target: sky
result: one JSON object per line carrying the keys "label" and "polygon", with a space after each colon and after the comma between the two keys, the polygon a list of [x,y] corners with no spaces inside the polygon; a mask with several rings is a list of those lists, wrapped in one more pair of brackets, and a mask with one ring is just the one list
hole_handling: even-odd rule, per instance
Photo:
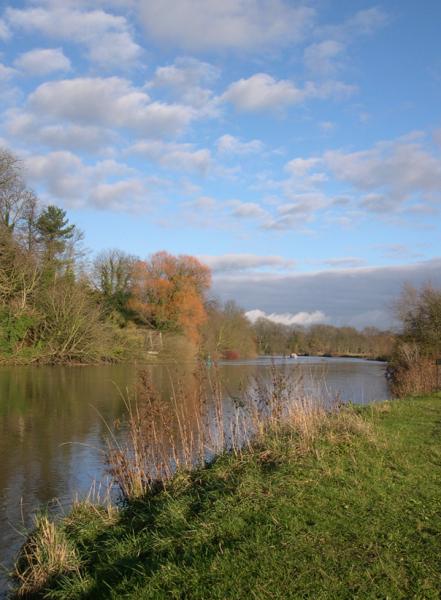
{"label": "sky", "polygon": [[20,156],[27,181],[44,203],[60,205],[85,234],[85,244],[92,254],[108,248],[119,248],[144,258],[159,250],[197,256],[213,269],[213,294],[221,300],[234,299],[254,318],[265,315],[279,322],[301,324],[323,323],[386,327],[393,325],[392,305],[404,282],[441,284],[441,3],[437,0],[388,0],[378,3],[361,0],[93,0],[27,0],[0,3],[0,144]]}

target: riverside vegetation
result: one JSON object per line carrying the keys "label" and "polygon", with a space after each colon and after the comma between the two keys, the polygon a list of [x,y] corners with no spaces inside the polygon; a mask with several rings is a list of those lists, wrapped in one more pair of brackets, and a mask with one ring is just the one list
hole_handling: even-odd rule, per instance
{"label": "riverside vegetation", "polygon": [[54,523],[42,514],[36,518],[36,526],[23,547],[15,567],[16,596],[34,598],[177,598],[206,599],[367,598],[437,598],[441,584],[439,557],[441,528],[439,507],[441,447],[440,443],[441,395],[380,403],[366,407],[326,406],[303,394],[300,380],[288,381],[282,371],[276,369],[268,382],[256,382],[256,391],[225,416],[216,377],[201,383],[193,405],[193,426],[184,419],[182,389],[177,384],[173,401],[165,407],[157,402],[157,397],[145,376],[141,376],[138,403],[129,410],[128,434],[124,445],[109,437],[108,465],[123,502],[118,506],[87,501],[77,502],[70,513]]}
{"label": "riverside vegetation", "polygon": [[181,359],[197,355],[250,357],[258,354],[312,353],[384,357],[389,354],[394,339],[391,333],[367,327],[362,333],[353,328],[320,325],[309,328],[286,326],[262,318],[253,326],[234,302],[220,303],[207,297],[211,279],[210,269],[192,256],[173,256],[165,252],[158,252],[145,261],[116,249],[101,252],[91,263],[82,247],[83,235],[76,225],[70,223],[64,210],[55,206],[42,207],[36,196],[25,184],[19,159],[3,148],[0,152],[0,363],[89,363],[132,359],[160,354],[162,358],[177,356]]}

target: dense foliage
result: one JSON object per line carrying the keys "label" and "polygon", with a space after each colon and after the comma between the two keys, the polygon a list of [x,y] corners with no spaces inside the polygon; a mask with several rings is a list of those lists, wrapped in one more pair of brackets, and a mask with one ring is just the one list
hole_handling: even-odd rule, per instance
{"label": "dense foliage", "polygon": [[409,285],[404,287],[401,296],[396,304],[396,315],[401,323],[401,333],[397,336],[390,366],[390,370],[394,391],[399,396],[429,392],[439,388],[441,381],[441,367],[436,365],[436,360],[441,358],[441,290],[436,289],[429,284],[425,284],[420,290]]}

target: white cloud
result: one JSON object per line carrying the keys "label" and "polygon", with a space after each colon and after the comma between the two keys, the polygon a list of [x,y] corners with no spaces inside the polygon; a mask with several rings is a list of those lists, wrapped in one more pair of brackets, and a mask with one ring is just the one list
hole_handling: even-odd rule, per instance
{"label": "white cloud", "polygon": [[372,7],[367,9],[363,9],[357,12],[342,23],[335,25],[324,25],[315,29],[316,34],[326,39],[333,39],[342,40],[345,42],[352,41],[364,35],[370,35],[374,33],[379,29],[386,25],[389,19],[387,13],[379,7]]}
{"label": "white cloud", "polygon": [[307,82],[303,88],[298,88],[290,80],[277,80],[265,73],[258,73],[247,79],[241,79],[231,84],[219,99],[230,102],[240,111],[257,111],[283,109],[290,105],[301,104],[306,100],[315,98],[320,99],[346,97],[352,95],[356,90],[355,86],[339,81],[329,80],[321,83]]}
{"label": "white cloud", "polygon": [[87,48],[90,59],[102,68],[121,68],[133,64],[141,56],[141,48],[133,40],[127,20],[123,17],[110,14],[102,10],[78,10],[61,2],[61,6],[57,5],[46,8],[6,9],[6,18],[10,26],[28,31],[36,31],[52,39],[67,40],[80,44]]}
{"label": "white cloud", "polygon": [[214,273],[221,273],[247,270],[254,269],[259,269],[271,267],[278,269],[286,269],[291,268],[295,265],[295,261],[279,256],[261,256],[253,254],[226,254],[218,256],[202,255],[198,257],[199,259],[210,267]]}
{"label": "white cloud", "polygon": [[10,38],[11,34],[9,29],[7,25],[3,19],[0,19],[0,40],[2,41],[6,41]]}
{"label": "white cloud", "polygon": [[306,326],[327,322],[328,318],[322,311],[306,312],[302,311],[294,314],[288,312],[280,314],[276,313],[272,313],[268,314],[259,309],[255,309],[246,312],[245,315],[251,322],[255,322],[261,318],[267,319],[275,323],[291,326],[297,325]]}
{"label": "white cloud", "polygon": [[306,176],[309,172],[312,169],[321,163],[321,159],[316,157],[307,158],[307,159],[299,157],[291,160],[285,166],[285,170],[293,175],[300,177]]}
{"label": "white cloud", "polygon": [[80,78],[48,82],[41,85],[29,96],[28,105],[32,111],[45,118],[64,119],[76,124],[122,128],[128,128],[140,135],[175,135],[182,131],[195,116],[195,112],[190,107],[151,101],[146,91],[133,87],[127,80],[117,77],[107,78]]}
{"label": "white cloud", "polygon": [[258,50],[264,51],[269,46],[291,45],[302,40],[311,27],[315,14],[314,10],[301,4],[279,0],[224,0],[220,2],[216,0],[163,0],[156,2],[140,0],[140,15],[149,37],[157,40],[167,46],[180,47],[194,51],[207,49]]}
{"label": "white cloud", "polygon": [[150,201],[148,191],[143,181],[139,179],[128,179],[110,183],[100,183],[93,187],[89,197],[89,201],[95,208],[106,210],[112,210],[118,212],[123,211],[138,212],[150,208]]}
{"label": "white cloud", "polygon": [[43,119],[32,113],[11,110],[6,113],[6,129],[9,136],[21,143],[34,144],[46,146],[52,149],[92,152],[101,150],[116,139],[112,131],[103,127],[98,127],[91,125],[53,124],[46,124]]}
{"label": "white cloud", "polygon": [[281,231],[291,229],[297,229],[314,220],[315,213],[329,204],[330,200],[326,195],[318,192],[309,192],[293,194],[291,202],[281,204],[276,207],[276,214],[265,220],[261,227],[268,230],[277,230]]}
{"label": "white cloud", "polygon": [[324,161],[327,167],[337,179],[351,184],[360,191],[370,192],[362,201],[364,207],[375,212],[391,210],[394,206],[398,208],[403,202],[410,199],[415,195],[420,195],[428,201],[439,201],[439,190],[441,186],[441,157],[431,153],[424,148],[419,136],[408,136],[397,140],[379,143],[369,150],[355,152],[329,151],[324,154]]}
{"label": "white cloud", "polygon": [[224,154],[242,155],[252,153],[257,153],[262,151],[264,146],[262,142],[256,139],[246,142],[242,141],[236,137],[228,134],[225,134],[216,141],[217,151]]}
{"label": "white cloud", "polygon": [[0,80],[7,80],[14,76],[16,74],[16,70],[3,64],[0,61]]}
{"label": "white cloud", "polygon": [[191,144],[179,143],[168,143],[157,140],[145,140],[133,145],[128,151],[145,156],[164,167],[174,170],[195,171],[205,175],[213,165],[211,154],[208,149],[195,149]]}
{"label": "white cloud", "polygon": [[37,49],[21,54],[14,62],[15,66],[29,74],[34,75],[46,75],[53,72],[60,71],[66,71],[70,70],[71,66],[69,59],[64,54],[62,48],[58,48],[54,49]]}
{"label": "white cloud", "polygon": [[[138,208],[141,191],[138,183],[134,177],[135,171],[127,165],[110,160],[99,161],[93,165],[87,165],[76,155],[67,151],[58,151],[45,154],[26,157],[23,161],[26,177],[30,184],[37,189],[42,186],[44,190],[43,198],[56,203],[62,202],[65,206],[79,208],[91,205],[100,208],[107,208],[111,210],[122,210],[122,193],[126,193],[126,199],[125,210],[132,210]],[[115,181],[116,178],[128,176],[135,180],[136,184],[132,181],[129,186],[126,180]]]}
{"label": "white cloud", "polygon": [[173,64],[156,68],[153,80],[147,84],[149,88],[160,88],[170,93],[172,97],[178,98],[180,103],[187,104],[205,112],[207,114],[217,115],[217,106],[218,102],[209,86],[219,77],[220,73],[219,69],[208,63],[189,57],[178,57]]}
{"label": "white cloud", "polygon": [[257,111],[269,109],[282,108],[292,104],[301,103],[305,98],[306,92],[296,87],[291,81],[285,80],[276,80],[270,75],[263,73],[258,73],[247,79],[241,79],[231,84],[223,94],[222,99],[233,103],[237,109],[245,111]]}
{"label": "white cloud", "polygon": [[319,76],[334,76],[350,59],[347,50],[349,45],[357,41],[362,36],[370,35],[386,24],[388,18],[385,12],[377,7],[374,7],[359,11],[338,25],[326,25],[315,28],[315,35],[321,40],[308,45],[304,52],[304,60],[306,68],[312,73]]}
{"label": "white cloud", "polygon": [[341,42],[334,40],[325,40],[318,43],[315,43],[307,47],[304,52],[304,58],[306,67],[312,72],[321,75],[333,75],[341,66],[341,62],[338,60],[342,55],[346,47]]}
{"label": "white cloud", "polygon": [[239,200],[233,200],[228,202],[228,205],[232,207],[232,216],[237,218],[244,219],[256,219],[267,218],[268,214],[259,204],[252,202],[243,202]]}

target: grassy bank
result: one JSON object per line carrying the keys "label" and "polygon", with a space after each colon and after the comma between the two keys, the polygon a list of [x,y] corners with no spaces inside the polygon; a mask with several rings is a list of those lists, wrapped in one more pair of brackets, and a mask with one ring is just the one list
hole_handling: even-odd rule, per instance
{"label": "grassy bank", "polygon": [[[29,556],[45,555],[46,565],[51,559],[53,576],[44,584],[39,597],[50,598],[216,599],[363,598],[439,598],[441,581],[441,395],[389,402],[353,411],[343,411],[324,420],[311,438],[305,438],[297,428],[285,428],[267,435],[256,446],[239,455],[222,455],[211,467],[175,477],[166,490],[132,502],[118,510],[103,510],[83,503],[54,528],[43,519],[39,525],[40,537],[28,546]],[[48,551],[54,538],[59,551],[50,558]]]}

